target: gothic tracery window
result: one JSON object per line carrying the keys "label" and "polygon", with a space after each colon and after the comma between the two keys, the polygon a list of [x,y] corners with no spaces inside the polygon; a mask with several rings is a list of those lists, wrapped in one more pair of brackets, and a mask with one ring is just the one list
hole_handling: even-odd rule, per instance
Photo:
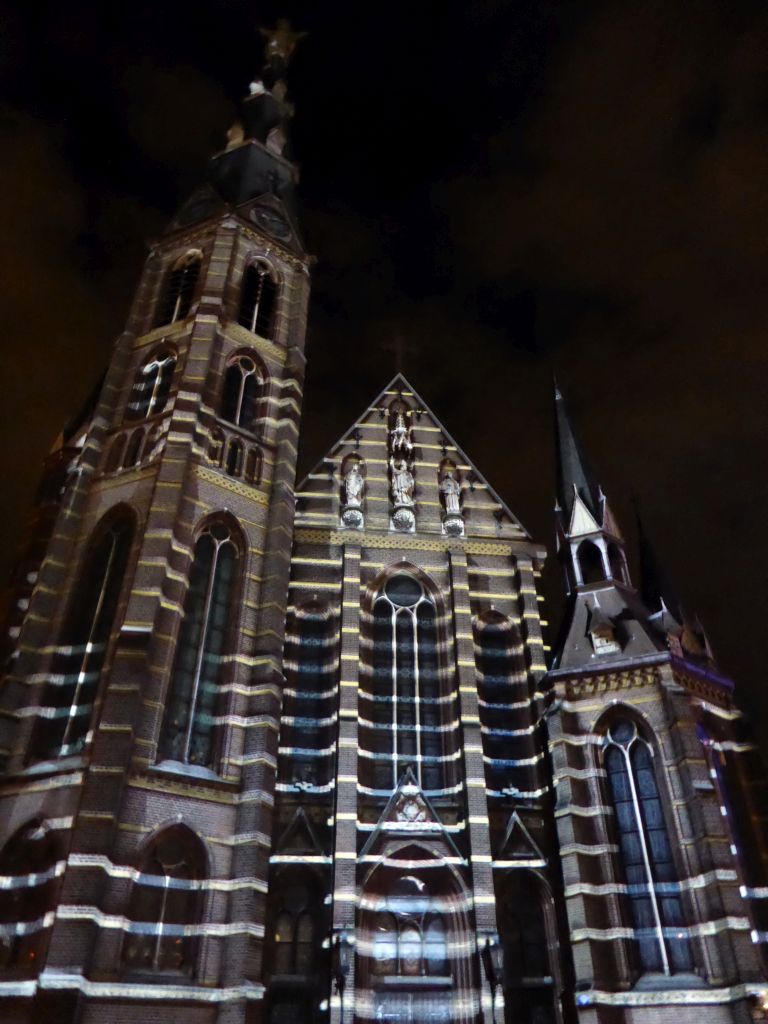
{"label": "gothic tracery window", "polygon": [[243,275],[241,300],[238,318],[239,323],[251,332],[267,339],[272,339],[277,292],[277,286],[271,274],[270,267],[264,262],[260,261],[247,266]]}
{"label": "gothic tracery window", "polygon": [[51,677],[45,688],[42,705],[33,736],[32,749],[34,757],[46,758],[78,753],[85,744],[92,720],[99,682],[108,652],[134,532],[133,519],[127,512],[113,517],[107,526],[97,528],[95,538],[89,547],[76,585],[73,589],[70,607],[51,666]]}
{"label": "gothic tracery window", "polygon": [[124,942],[122,956],[125,967],[134,970],[193,973],[198,941],[192,929],[201,917],[201,895],[199,883],[205,876],[205,851],[201,840],[186,826],[173,826],[159,833],[144,852],[140,866],[140,873],[132,889],[129,907],[129,931]]}
{"label": "gothic tracery window", "polygon": [[19,829],[9,840],[0,853],[0,970],[20,975],[35,974],[40,970],[45,945],[52,922],[52,912],[55,900],[57,850],[54,835],[44,822],[34,821]]}
{"label": "gothic tracery window", "polygon": [[624,872],[641,968],[648,972],[658,972],[668,975],[692,970],[692,958],[673,858],[654,767],[652,750],[647,740],[641,736],[634,721],[626,716],[611,722],[605,739],[604,760],[618,833],[621,864]]}
{"label": "gothic tracery window", "polygon": [[126,415],[127,419],[143,419],[161,413],[167,405],[176,365],[176,353],[167,349],[161,349],[153,354],[138,368],[129,399]]}
{"label": "gothic tracery window", "polygon": [[440,790],[448,784],[454,739],[446,724],[455,712],[453,692],[442,692],[438,655],[437,610],[433,599],[415,576],[400,572],[388,579],[376,597],[373,606],[371,672],[369,687],[361,690],[361,744],[369,753],[361,767],[369,787],[384,793],[393,791],[407,766],[411,766],[420,784],[427,790]]}
{"label": "gothic tracery window", "polygon": [[265,376],[255,358],[247,353],[240,353],[231,360],[225,372],[221,409],[221,418],[247,430],[252,430],[258,414],[258,405],[264,389]]}
{"label": "gothic tracery window", "polygon": [[157,309],[155,320],[155,326],[171,324],[183,319],[188,315],[194,295],[202,263],[202,252],[198,250],[190,250],[178,259],[173,265],[166,279],[164,288]]}
{"label": "gothic tracery window", "polygon": [[211,768],[215,757],[216,719],[222,703],[221,690],[226,661],[239,552],[233,529],[221,522],[215,521],[208,524],[195,545],[178,644],[160,747],[162,758]]}

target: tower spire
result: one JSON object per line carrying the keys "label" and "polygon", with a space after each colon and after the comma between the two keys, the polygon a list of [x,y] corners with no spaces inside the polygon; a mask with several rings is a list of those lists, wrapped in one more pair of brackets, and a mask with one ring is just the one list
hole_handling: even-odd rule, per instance
{"label": "tower spire", "polygon": [[298,170],[290,159],[288,126],[294,111],[290,101],[285,77],[290,59],[299,41],[306,33],[293,31],[288,20],[280,19],[274,29],[259,29],[265,40],[264,63],[260,74],[251,81],[248,94],[242,103],[240,120],[234,123],[228,131],[226,149],[212,160],[210,174],[211,181],[227,202],[236,206],[262,195],[273,195],[284,203],[289,212],[293,212],[293,190],[298,178]]}
{"label": "tower spire", "polygon": [[553,375],[557,473],[557,499],[566,519],[570,518],[573,506],[574,496],[578,495],[598,522],[602,521],[602,494],[582,454],[569,418],[563,397],[556,380]]}

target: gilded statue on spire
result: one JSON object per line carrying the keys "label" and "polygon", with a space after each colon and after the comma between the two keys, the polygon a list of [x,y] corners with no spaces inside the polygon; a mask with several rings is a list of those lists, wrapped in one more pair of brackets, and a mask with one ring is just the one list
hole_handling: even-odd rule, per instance
{"label": "gilded statue on spire", "polygon": [[260,28],[259,31],[266,41],[265,46],[265,54],[267,63],[274,68],[286,66],[294,52],[298,42],[308,34],[304,32],[294,32],[291,27],[289,19],[278,19],[276,27],[272,29]]}

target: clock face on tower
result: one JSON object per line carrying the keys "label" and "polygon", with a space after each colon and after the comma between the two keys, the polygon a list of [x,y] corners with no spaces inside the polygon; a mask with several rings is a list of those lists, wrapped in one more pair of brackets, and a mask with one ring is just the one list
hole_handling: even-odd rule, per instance
{"label": "clock face on tower", "polygon": [[263,206],[256,206],[251,210],[249,215],[251,220],[259,227],[277,239],[282,240],[286,240],[290,238],[292,233],[291,228],[284,216],[277,211],[269,207]]}

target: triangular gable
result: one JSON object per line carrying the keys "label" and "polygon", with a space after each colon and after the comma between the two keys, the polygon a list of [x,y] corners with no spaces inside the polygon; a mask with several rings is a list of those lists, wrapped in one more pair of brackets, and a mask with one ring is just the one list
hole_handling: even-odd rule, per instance
{"label": "triangular gable", "polygon": [[605,501],[603,511],[603,530],[611,536],[621,540],[623,537],[617,522],[611,511],[607,501]]}
{"label": "triangular gable", "polygon": [[366,842],[360,855],[361,859],[376,852],[382,841],[393,837],[402,838],[433,838],[438,837],[448,844],[451,854],[460,859],[461,855],[430,802],[423,792],[411,768],[408,767],[387,804],[375,828]]}
{"label": "triangular gable", "polygon": [[574,487],[574,497],[570,523],[568,530],[568,535],[573,538],[588,534],[595,533],[600,531],[600,527],[594,518],[581,497]]}
{"label": "triangular gable", "polygon": [[540,849],[531,836],[528,830],[516,810],[510,817],[503,839],[500,845],[496,861],[510,862],[510,867],[518,862],[526,866],[546,865],[546,860]]}
{"label": "triangular gable", "polygon": [[324,852],[321,845],[303,808],[299,807],[293,818],[276,843],[275,852],[279,854],[291,854],[322,855]]}
{"label": "triangular gable", "polygon": [[266,193],[240,204],[236,209],[237,215],[261,232],[275,239],[278,243],[300,252],[304,251],[303,241],[295,217],[283,201],[272,193]]}
{"label": "triangular gable", "polygon": [[228,208],[221,197],[210,184],[206,184],[193,192],[179,210],[167,230],[172,231],[187,228],[208,218],[225,212]]}
{"label": "triangular gable", "polygon": [[386,435],[387,409],[400,398],[409,409],[409,423],[416,438],[414,468],[416,482],[417,532],[435,532],[440,529],[437,467],[447,460],[456,464],[462,490],[462,502],[467,534],[522,539],[529,539],[526,530],[456,442],[420,395],[401,374],[397,374],[303,480],[297,491],[296,525],[338,525],[338,513],[332,516],[327,499],[338,494],[342,469],[346,460],[354,457],[372,463],[367,476],[378,485],[378,489],[368,486],[365,493],[371,497],[368,509],[374,517],[366,516],[366,527],[379,528],[385,525],[382,516],[372,524],[368,521],[382,512],[388,500]]}

